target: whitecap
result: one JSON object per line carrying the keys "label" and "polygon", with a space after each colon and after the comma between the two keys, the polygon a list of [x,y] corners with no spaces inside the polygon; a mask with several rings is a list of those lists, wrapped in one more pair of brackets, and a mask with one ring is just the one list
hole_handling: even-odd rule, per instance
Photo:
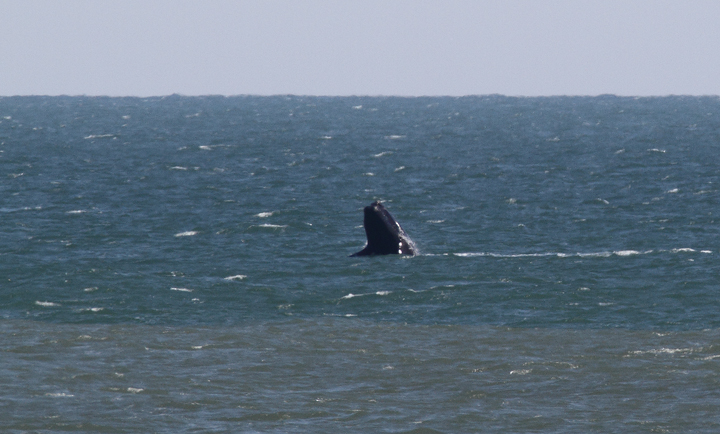
{"label": "whitecap", "polygon": [[375,176],[375,174],[371,172],[367,172],[362,175],[373,177],[371,176]]}
{"label": "whitecap", "polygon": [[184,232],[178,233],[173,236],[177,237],[182,237],[193,236],[198,234],[198,231],[188,231]]}
{"label": "whitecap", "polygon": [[187,292],[193,292],[193,290],[192,289],[184,288],[174,287],[169,288],[174,291]]}
{"label": "whitecap", "polygon": [[72,211],[67,211],[66,214],[82,214],[88,212],[85,210],[70,210]]}
{"label": "whitecap", "polygon": [[666,150],[655,148],[651,148],[653,149],[648,149],[648,152],[665,153],[666,153]]}
{"label": "whitecap", "polygon": [[113,134],[103,134],[99,135],[89,135],[83,138],[85,139],[89,139],[108,138],[113,138],[116,136]]}
{"label": "whitecap", "polygon": [[[640,251],[634,250],[622,250],[611,252],[607,251],[593,252],[579,252],[575,253],[553,252],[527,253],[507,254],[488,252],[473,252],[451,253],[453,256],[464,257],[483,257],[506,258],[528,258],[555,257],[559,258],[592,257],[608,257],[614,255],[623,257],[628,256],[647,254],[653,253],[653,250]],[[677,251],[691,251],[684,249],[674,249]]]}
{"label": "whitecap", "polygon": [[648,354],[660,355],[661,354],[668,354],[673,355],[679,353],[681,354],[694,352],[695,350],[691,348],[659,348],[661,349],[643,350],[632,351],[631,354],[639,355]]}
{"label": "whitecap", "polygon": [[402,139],[406,137],[405,135],[388,135],[390,136],[385,136],[385,138],[391,140],[395,140]]}
{"label": "whitecap", "polygon": [[623,250],[621,251],[617,251],[613,252],[615,255],[620,256],[626,256],[639,255],[640,253],[639,251],[633,250]]}
{"label": "whitecap", "polygon": [[344,299],[348,299],[370,295],[386,296],[392,293],[391,291],[378,291],[374,293],[362,294],[354,294],[350,293],[347,295],[340,298],[341,300]]}
{"label": "whitecap", "polygon": [[697,251],[691,248],[677,248],[670,251],[673,253],[690,252],[694,252]]}
{"label": "whitecap", "polygon": [[378,157],[380,157],[388,155],[392,155],[393,152],[391,151],[385,151],[374,155],[373,156],[377,158]]}
{"label": "whitecap", "polygon": [[232,275],[234,276],[229,276],[224,278],[224,280],[233,281],[243,280],[244,279],[248,277],[245,275]]}
{"label": "whitecap", "polygon": [[199,149],[204,150],[211,150],[213,149],[209,146],[205,145],[201,145],[200,147],[199,145]]}
{"label": "whitecap", "polygon": [[607,252],[602,252],[582,253],[578,253],[577,256],[580,257],[608,257],[612,255],[612,252],[609,252],[605,251]]}
{"label": "whitecap", "polygon": [[272,216],[273,214],[273,212],[263,212],[256,214],[256,217],[262,218],[266,218]]}
{"label": "whitecap", "polygon": [[39,306],[46,307],[57,307],[61,306],[60,304],[52,302],[42,301],[35,301],[35,304]]}
{"label": "whitecap", "polygon": [[174,166],[169,168],[171,169],[169,170],[178,170],[187,171],[188,169],[187,167],[179,166]]}
{"label": "whitecap", "polygon": [[288,226],[286,225],[267,224],[260,224],[262,225],[258,225],[258,227],[269,228],[285,228]]}
{"label": "whitecap", "polygon": [[669,190],[665,193],[671,194],[678,193],[679,191],[678,187],[673,189]]}
{"label": "whitecap", "polygon": [[11,208],[0,208],[0,212],[5,213],[11,213],[25,211],[37,210],[41,210],[43,208],[39,206],[36,207],[31,207]]}
{"label": "whitecap", "polygon": [[429,220],[425,222],[429,223],[436,224],[442,223],[446,220]]}
{"label": "whitecap", "polygon": [[74,395],[73,394],[63,393],[47,393],[44,395],[48,397],[61,398],[70,397],[74,397]]}
{"label": "whitecap", "polygon": [[130,387],[126,390],[129,392],[134,394],[139,393],[145,390],[141,388],[136,388]]}
{"label": "whitecap", "polygon": [[394,172],[398,172],[405,169],[405,166],[401,166],[395,169],[394,168]]}

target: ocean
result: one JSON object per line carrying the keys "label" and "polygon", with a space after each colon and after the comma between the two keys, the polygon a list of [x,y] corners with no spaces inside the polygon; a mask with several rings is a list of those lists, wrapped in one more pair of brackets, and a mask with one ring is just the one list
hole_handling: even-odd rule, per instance
{"label": "ocean", "polygon": [[[251,96],[171,97],[0,97],[0,431],[4,433],[468,433],[628,433],[716,433],[720,428],[720,223],[720,103],[719,97],[509,97],[496,95],[450,98]],[[364,247],[363,207],[379,199],[419,247],[417,256],[348,257]]]}

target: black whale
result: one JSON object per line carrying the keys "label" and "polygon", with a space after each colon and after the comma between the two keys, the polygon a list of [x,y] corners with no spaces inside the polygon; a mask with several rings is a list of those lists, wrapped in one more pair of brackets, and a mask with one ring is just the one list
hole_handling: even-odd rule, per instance
{"label": "black whale", "polygon": [[364,227],[367,238],[367,244],[364,249],[350,256],[384,255],[391,254],[399,254],[414,255],[417,251],[414,243],[392,216],[379,201],[375,201],[371,205],[364,208]]}

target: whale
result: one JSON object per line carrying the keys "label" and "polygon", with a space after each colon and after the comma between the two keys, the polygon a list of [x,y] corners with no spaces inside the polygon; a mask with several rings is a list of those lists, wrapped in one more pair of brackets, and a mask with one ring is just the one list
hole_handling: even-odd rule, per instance
{"label": "whale", "polygon": [[351,255],[351,257],[362,256],[395,254],[406,255],[415,255],[417,250],[416,246],[400,225],[387,210],[380,201],[376,201],[364,208],[364,214],[363,225],[366,233],[367,243],[363,249]]}

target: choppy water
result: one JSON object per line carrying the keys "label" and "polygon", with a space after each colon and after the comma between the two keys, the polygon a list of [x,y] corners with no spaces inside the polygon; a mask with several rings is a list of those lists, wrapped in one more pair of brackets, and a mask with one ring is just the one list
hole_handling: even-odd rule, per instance
{"label": "choppy water", "polygon": [[[499,96],[455,98],[173,97],[160,98],[0,97],[0,385],[0,419],[8,432],[717,432],[720,425],[718,235],[720,99],[714,97],[616,98],[508,98]],[[362,208],[380,198],[420,248],[419,257],[347,257],[363,247]]]}

